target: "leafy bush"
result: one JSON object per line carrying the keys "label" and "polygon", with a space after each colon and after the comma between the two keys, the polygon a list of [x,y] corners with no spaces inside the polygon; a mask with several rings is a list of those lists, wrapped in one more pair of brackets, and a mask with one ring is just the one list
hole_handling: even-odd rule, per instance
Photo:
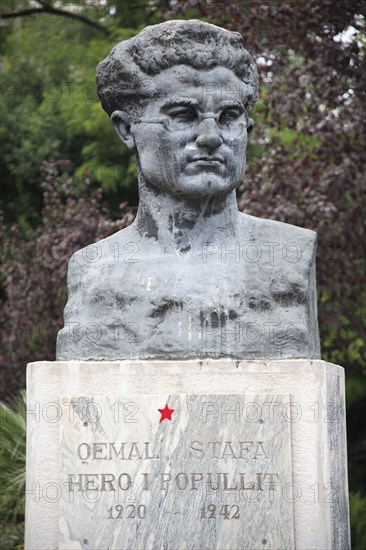
{"label": "leafy bush", "polygon": [[121,218],[117,221],[112,221],[102,200],[102,193],[100,189],[92,190],[88,174],[84,174],[82,185],[77,187],[71,174],[72,166],[68,160],[43,163],[43,200],[42,223],[36,230],[28,229],[21,231],[20,225],[14,225],[8,230],[3,228],[4,251],[2,270],[2,280],[3,294],[0,304],[2,343],[0,354],[0,399],[13,394],[25,386],[25,367],[28,362],[40,360],[54,360],[56,336],[59,329],[63,326],[62,313],[67,298],[66,289],[66,277],[68,260],[73,252],[114,232],[128,225],[134,220],[135,212],[125,202],[121,206]]}
{"label": "leafy bush", "polygon": [[365,550],[366,546],[366,498],[357,493],[350,493],[350,514],[351,534],[352,550]]}
{"label": "leafy bush", "polygon": [[0,499],[0,527],[1,531],[0,548],[6,550],[13,548],[22,548],[24,534],[25,488],[26,444],[26,407],[25,392],[23,391],[10,405],[0,401],[0,427],[1,431],[0,446],[0,486],[1,490]]}

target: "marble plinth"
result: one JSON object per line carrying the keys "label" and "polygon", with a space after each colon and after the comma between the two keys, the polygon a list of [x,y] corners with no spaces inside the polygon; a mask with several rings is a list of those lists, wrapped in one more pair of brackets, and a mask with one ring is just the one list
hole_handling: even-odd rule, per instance
{"label": "marble plinth", "polygon": [[137,550],[214,549],[221,550],[348,549],[349,539],[343,368],[321,361],[299,360],[270,361],[194,360],[188,361],[93,361],[37,362],[28,365],[27,389],[28,393],[26,549],[92,549]]}

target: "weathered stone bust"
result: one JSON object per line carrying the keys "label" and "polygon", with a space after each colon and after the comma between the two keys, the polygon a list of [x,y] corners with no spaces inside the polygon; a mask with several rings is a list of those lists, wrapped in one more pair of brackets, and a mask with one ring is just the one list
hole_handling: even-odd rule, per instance
{"label": "weathered stone bust", "polygon": [[256,65],[243,47],[240,35],[203,22],[176,20],[145,28],[140,34],[117,45],[97,69],[98,93],[120,139],[137,153],[140,201],[137,218],[131,226],[74,254],[70,261],[68,276],[68,302],[65,309],[65,326],[58,334],[57,359],[202,358],[208,357],[259,358],[318,358],[320,353],[317,323],[315,276],[316,234],[309,230],[240,213],[237,208],[235,189],[242,180],[245,171],[248,137],[253,125],[250,114],[259,92]]}

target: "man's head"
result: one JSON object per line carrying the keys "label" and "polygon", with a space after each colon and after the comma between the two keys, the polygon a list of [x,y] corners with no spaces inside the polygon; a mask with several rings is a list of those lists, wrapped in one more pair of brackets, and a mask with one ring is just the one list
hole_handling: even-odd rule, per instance
{"label": "man's head", "polygon": [[198,20],[173,20],[144,28],[137,36],[121,42],[115,46],[105,60],[98,65],[96,77],[99,95],[104,109],[110,116],[116,110],[126,110],[139,116],[139,106],[143,107],[149,98],[156,96],[159,92],[149,77],[176,65],[188,65],[200,70],[206,70],[219,66],[229,69],[248,87],[248,116],[258,96],[258,77],[255,63],[248,52],[243,48],[241,35]]}
{"label": "man's head", "polygon": [[243,48],[240,35],[201,21],[182,21],[176,20],[145,28],[139,35],[117,45],[97,69],[98,94],[121,140],[129,146],[136,148],[140,167],[144,179],[154,186],[176,194],[200,197],[230,192],[240,181],[244,173],[247,135],[253,125],[249,116],[258,95],[258,78],[255,64],[247,51]]}

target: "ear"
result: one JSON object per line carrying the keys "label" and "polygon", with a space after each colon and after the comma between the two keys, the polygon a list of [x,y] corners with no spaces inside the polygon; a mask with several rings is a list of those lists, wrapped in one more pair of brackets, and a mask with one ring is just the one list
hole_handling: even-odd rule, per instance
{"label": "ear", "polygon": [[247,131],[248,135],[251,133],[254,127],[254,120],[250,118],[248,118],[247,121]]}
{"label": "ear", "polygon": [[135,141],[133,135],[131,131],[131,119],[127,112],[118,110],[117,110],[112,113],[110,118],[113,126],[118,136],[127,146],[127,147],[131,149],[135,147]]}

